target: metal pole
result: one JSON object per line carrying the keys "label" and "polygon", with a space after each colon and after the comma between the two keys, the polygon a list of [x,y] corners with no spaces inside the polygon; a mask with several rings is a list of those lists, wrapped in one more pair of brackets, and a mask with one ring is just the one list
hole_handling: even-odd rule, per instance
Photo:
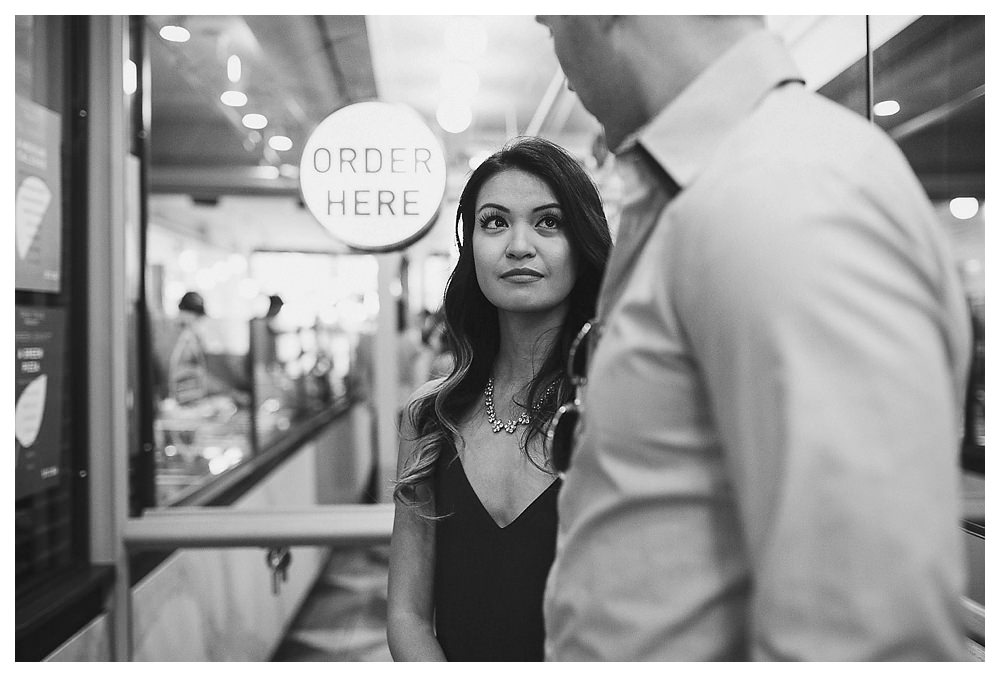
{"label": "metal pole", "polygon": [[871,36],[871,19],[870,15],[865,15],[866,65],[866,106],[868,121],[874,124],[874,110],[873,112],[874,100],[873,69],[873,54]]}
{"label": "metal pole", "polygon": [[398,441],[397,413],[399,409],[399,342],[401,337],[397,328],[397,304],[400,298],[396,292],[401,286],[400,275],[401,253],[378,254],[378,288],[379,300],[378,323],[375,334],[373,374],[374,378],[373,399],[376,420],[375,459],[377,477],[374,500],[378,502],[392,502],[388,492],[389,481],[395,477]]}
{"label": "metal pole", "polygon": [[128,366],[122,356],[127,354],[128,301],[126,288],[125,177],[126,140],[125,95],[122,88],[127,16],[93,16],[90,23],[90,87],[87,183],[88,201],[88,329],[90,398],[88,411],[91,464],[91,557],[94,562],[115,565],[115,580],[110,602],[114,660],[131,660],[131,598],[127,554],[121,538],[122,525],[128,517],[129,505],[128,461],[129,401]]}

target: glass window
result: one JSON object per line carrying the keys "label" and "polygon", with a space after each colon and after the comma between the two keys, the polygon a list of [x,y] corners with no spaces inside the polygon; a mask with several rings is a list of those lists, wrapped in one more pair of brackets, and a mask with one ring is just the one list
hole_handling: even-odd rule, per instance
{"label": "glass window", "polygon": [[67,65],[67,20],[63,17],[17,15],[15,19],[16,236],[15,403],[16,472],[15,535],[16,582],[18,597],[87,562],[86,497],[79,473],[86,467],[85,410],[75,396],[83,375],[79,354],[67,339],[69,329],[82,327],[82,294],[66,281],[79,271],[80,258],[69,256],[73,225],[83,231],[81,217],[71,208],[80,180],[69,157],[67,137],[71,132],[66,74],[74,72]]}
{"label": "glass window", "polygon": [[[984,343],[985,304],[985,20],[983,16],[921,16],[873,53],[873,100],[875,121],[899,144],[931,200],[942,225],[949,238],[973,316],[976,348],[967,405],[966,433],[962,453],[963,468],[980,474],[984,473],[985,432]],[[873,16],[873,25],[883,19]]]}
{"label": "glass window", "polygon": [[[966,427],[961,457],[965,470],[984,474],[985,430],[984,343],[985,307],[985,21],[982,15],[928,16],[871,16],[868,30],[873,48],[871,62],[871,118],[898,144],[922,184],[951,243],[955,266],[963,282],[973,318],[976,349],[966,407]],[[868,117],[868,63],[864,55],[819,89],[820,93]]]}
{"label": "glass window", "polygon": [[317,413],[348,394],[354,377],[369,378],[353,372],[361,336],[372,334],[378,311],[377,261],[370,255],[337,255],[257,251],[251,257],[251,270],[259,287],[268,291],[266,309],[251,321],[251,352],[254,412],[254,431],[258,446],[262,447],[276,440],[295,423]]}
{"label": "glass window", "polygon": [[194,204],[186,195],[152,195],[150,202],[152,216],[147,231],[147,290],[150,328],[156,504],[162,506],[198,500],[198,494],[220,476],[268,450],[313,417],[331,408],[349,395],[357,376],[353,367],[361,334],[371,331],[378,311],[377,264],[373,256],[282,252],[240,252],[217,244],[210,235],[196,238],[187,224],[199,221],[202,210],[227,208]]}
{"label": "glass window", "polygon": [[146,270],[150,336],[156,505],[167,505],[181,501],[206,485],[208,481],[250,458],[253,452],[250,418],[249,318],[251,314],[245,257],[161,225],[158,214],[159,202],[153,197],[153,218],[147,230]]}
{"label": "glass window", "polygon": [[900,146],[934,204],[955,248],[956,260],[972,305],[981,309],[984,299],[985,124],[985,22],[983,16],[923,16],[875,52],[873,61],[875,120]]}

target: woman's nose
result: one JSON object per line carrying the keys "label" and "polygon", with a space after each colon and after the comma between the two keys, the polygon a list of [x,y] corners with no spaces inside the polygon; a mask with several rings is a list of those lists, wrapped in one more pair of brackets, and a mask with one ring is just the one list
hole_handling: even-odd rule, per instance
{"label": "woman's nose", "polygon": [[518,258],[533,257],[535,254],[535,248],[532,241],[530,229],[524,228],[516,225],[511,228],[510,237],[505,254],[509,258]]}

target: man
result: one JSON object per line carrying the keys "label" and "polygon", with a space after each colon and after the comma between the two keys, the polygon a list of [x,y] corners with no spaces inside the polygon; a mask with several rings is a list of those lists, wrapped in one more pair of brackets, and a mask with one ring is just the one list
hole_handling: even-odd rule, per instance
{"label": "man", "polygon": [[964,659],[960,598],[964,584],[957,454],[961,398],[969,357],[969,322],[956,272],[925,194],[897,147],[866,120],[806,90],[783,44],[754,17],[642,16],[542,16],[570,85],[600,122],[627,178],[619,235],[604,282],[591,348],[582,422],[560,497],[560,536],[544,602],[549,660],[909,660]]}

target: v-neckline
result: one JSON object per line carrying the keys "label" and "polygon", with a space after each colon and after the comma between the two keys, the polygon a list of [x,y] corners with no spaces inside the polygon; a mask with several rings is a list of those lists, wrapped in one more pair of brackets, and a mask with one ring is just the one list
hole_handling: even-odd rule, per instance
{"label": "v-neckline", "polygon": [[490,522],[499,530],[506,530],[521,519],[530,509],[561,480],[558,476],[551,482],[520,511],[511,521],[506,524],[501,526],[492,513],[483,502],[468,476],[465,470],[464,465],[460,456],[456,454],[454,460],[458,464],[460,472],[467,486],[476,500],[476,502],[489,519]]}

